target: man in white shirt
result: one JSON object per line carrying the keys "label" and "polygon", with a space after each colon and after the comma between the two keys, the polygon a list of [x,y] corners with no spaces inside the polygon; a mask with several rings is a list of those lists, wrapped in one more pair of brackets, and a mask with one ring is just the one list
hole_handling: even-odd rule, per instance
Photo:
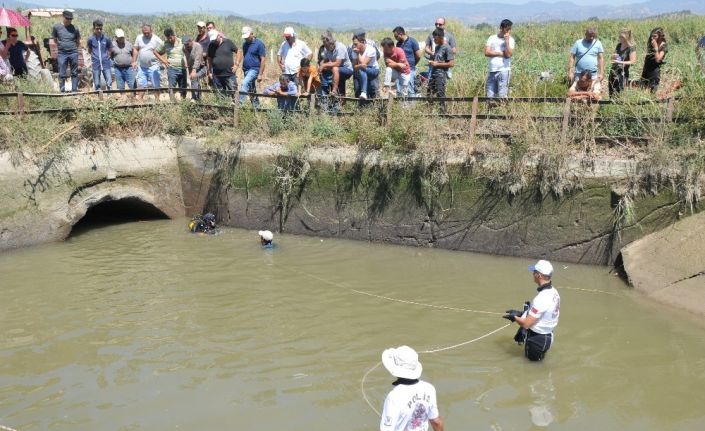
{"label": "man in white shirt", "polygon": [[376,46],[365,39],[364,33],[360,33],[353,36],[353,41],[350,56],[354,72],[355,96],[363,100],[376,97],[378,85],[377,80],[380,73],[377,56],[378,52]]}
{"label": "man in white shirt", "polygon": [[551,263],[545,260],[540,260],[534,265],[528,267],[533,274],[534,281],[538,286],[538,295],[528,304],[526,311],[510,310],[503,317],[518,324],[521,328],[517,336],[523,333],[523,340],[515,336],[515,341],[525,344],[525,356],[532,361],[541,361],[553,343],[553,332],[558,323],[560,310],[560,297],[556,289],[552,286],[551,281],[553,270]]}
{"label": "man in white shirt", "polygon": [[295,31],[292,27],[286,27],[283,34],[285,40],[281,45],[277,57],[279,66],[283,74],[289,75],[292,82],[296,82],[297,75],[300,68],[301,59],[306,58],[311,60],[313,53],[305,42],[297,39]]}
{"label": "man in white shirt", "polygon": [[418,353],[408,346],[399,346],[401,347],[386,349],[382,355],[382,362],[386,369],[397,379],[393,384],[394,388],[390,391],[385,400],[381,416],[380,431],[427,431],[430,422],[434,431],[444,431],[443,421],[439,414],[434,386],[427,382],[419,380],[422,372],[422,366],[418,359]]}
{"label": "man in white shirt", "polygon": [[515,45],[515,41],[511,36],[512,22],[505,18],[500,24],[500,28],[499,33],[489,37],[486,43],[484,51],[485,56],[489,58],[489,71],[486,86],[486,96],[489,98],[507,98],[508,94],[508,89],[511,73],[511,59]]}

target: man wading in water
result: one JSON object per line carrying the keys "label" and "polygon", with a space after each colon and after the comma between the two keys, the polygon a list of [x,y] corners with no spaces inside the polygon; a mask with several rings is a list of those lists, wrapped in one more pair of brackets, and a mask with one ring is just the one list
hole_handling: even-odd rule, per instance
{"label": "man wading in water", "polygon": [[551,281],[553,266],[547,260],[541,260],[528,268],[533,272],[534,281],[538,286],[538,294],[530,303],[526,303],[525,311],[509,310],[503,317],[521,326],[514,339],[520,344],[525,343],[525,356],[532,361],[541,361],[551,346],[553,339],[553,331],[558,323],[560,308],[560,297],[556,289],[552,286]]}

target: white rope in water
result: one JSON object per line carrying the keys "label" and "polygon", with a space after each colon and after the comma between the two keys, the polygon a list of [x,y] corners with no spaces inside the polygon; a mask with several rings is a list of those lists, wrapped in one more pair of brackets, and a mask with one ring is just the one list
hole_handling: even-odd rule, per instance
{"label": "white rope in water", "polygon": [[572,287],[564,286],[556,286],[557,289],[575,290],[578,291],[593,293],[597,293],[616,296],[619,296],[619,294],[613,292],[609,292],[596,289],[589,289]]}
{"label": "white rope in water", "polygon": [[[460,347],[479,341],[492,335],[506,328],[512,324],[508,323],[487,333],[475,338],[464,342],[449,346],[428,350],[421,351],[418,353],[429,354],[436,353],[453,349]],[[365,381],[369,374],[382,364],[382,361],[378,362],[363,375],[360,385],[361,391],[363,398],[368,405],[377,415],[381,417],[381,413],[376,409],[367,396],[365,389]]]}
{"label": "white rope in water", "polygon": [[381,360],[380,362],[378,362],[366,372],[363,376],[361,380],[361,392],[364,399],[370,408],[380,417],[381,417],[381,413],[375,408],[368,398],[365,391],[364,384],[366,379],[369,374],[382,364]]}
{"label": "white rope in water", "polygon": [[[409,300],[405,300],[376,294],[348,287],[342,284],[331,281],[315,275],[291,268],[279,266],[284,269],[348,291],[353,293],[367,296],[389,301],[431,308],[455,311],[494,315],[501,315],[504,313],[482,310],[477,310],[455,307],[423,303]],[[439,348],[421,351],[418,353],[429,354],[451,350],[457,348],[479,341],[492,335],[510,326],[511,322],[473,339],[456,344]],[[366,371],[361,380],[360,384],[360,388],[363,398],[367,404],[377,415],[381,417],[381,413],[375,407],[369,399],[365,391],[365,382],[368,376],[383,363],[380,361]],[[570,287],[556,287],[559,289],[564,289],[618,296],[616,293],[603,291],[595,289],[589,289]]]}
{"label": "white rope in water", "polygon": [[348,287],[342,284],[331,281],[312,274],[308,273],[292,268],[290,268],[279,265],[279,267],[284,269],[301,275],[306,276],[326,284],[343,289],[356,294],[364,295],[390,301],[431,308],[442,309],[454,311],[476,313],[480,314],[503,315],[504,313],[490,311],[469,309],[456,307],[423,303],[414,301],[400,299],[384,296]]}
{"label": "white rope in water", "polygon": [[453,345],[439,348],[430,350],[422,351],[418,353],[436,353],[449,350],[467,345],[477,341],[479,341],[496,333],[510,326],[512,323],[508,323],[496,329],[476,338],[460,343]]}
{"label": "white rope in water", "polygon": [[0,424],[0,430],[7,431],[17,431],[16,429],[5,426]]}
{"label": "white rope in water", "polygon": [[406,300],[388,297],[371,293],[350,288],[349,290],[355,293],[368,296],[390,301],[414,305],[447,310],[467,312],[483,314],[499,315],[503,315],[504,313],[480,310],[476,310],[463,308],[454,307],[439,305],[429,304]]}

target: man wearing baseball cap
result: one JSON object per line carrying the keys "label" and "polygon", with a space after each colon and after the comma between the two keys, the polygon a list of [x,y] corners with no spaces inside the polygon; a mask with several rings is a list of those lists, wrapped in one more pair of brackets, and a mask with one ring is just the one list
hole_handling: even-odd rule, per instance
{"label": "man wearing baseball cap", "polygon": [[73,25],[73,12],[69,10],[64,10],[62,14],[64,22],[55,24],[52,29],[52,37],[58,49],[59,85],[61,93],[65,91],[65,81],[68,75],[70,67],[71,85],[71,92],[78,92],[79,76],[78,77],[79,58],[79,50],[81,46],[81,38],[79,29]]}
{"label": "man wearing baseball cap", "polygon": [[297,39],[295,31],[292,27],[286,27],[283,33],[284,41],[281,45],[277,57],[279,66],[283,74],[289,75],[291,81],[296,83],[297,74],[300,68],[301,59],[306,58],[312,60],[313,52],[304,41]]}
{"label": "man wearing baseball cap", "polygon": [[528,303],[525,311],[509,310],[503,317],[518,324],[521,328],[514,340],[520,344],[525,343],[525,356],[532,361],[541,361],[553,343],[553,332],[558,323],[560,310],[560,297],[557,291],[552,285],[551,281],[553,270],[551,263],[545,260],[540,260],[534,265],[529,266],[529,270],[533,273],[534,282],[538,285],[538,293],[532,301]]}
{"label": "man wearing baseball cap", "polygon": [[[266,48],[263,42],[255,36],[253,29],[249,25],[242,28],[241,37],[243,41],[242,47],[238,54],[236,65],[242,64],[243,74],[243,80],[240,88],[240,92],[257,93],[256,83],[262,81],[264,74],[266,62]],[[259,102],[256,96],[251,96],[251,103],[255,108],[259,106]],[[240,94],[240,103],[242,104],[245,99],[245,94]]]}
{"label": "man wearing baseball cap", "polygon": [[444,426],[438,410],[435,387],[431,384],[420,379],[422,372],[422,366],[418,359],[418,355],[415,350],[407,346],[387,349],[382,353],[382,362],[386,369],[397,379],[392,383],[394,387],[388,394],[385,400],[381,416],[380,431],[404,431],[408,430],[427,431],[429,421],[435,431],[444,431]]}
{"label": "man wearing baseball cap", "polygon": [[198,21],[196,25],[197,25],[197,34],[194,40],[201,46],[204,63],[206,60],[208,49],[210,43],[210,39],[207,30],[206,23],[202,21]]}

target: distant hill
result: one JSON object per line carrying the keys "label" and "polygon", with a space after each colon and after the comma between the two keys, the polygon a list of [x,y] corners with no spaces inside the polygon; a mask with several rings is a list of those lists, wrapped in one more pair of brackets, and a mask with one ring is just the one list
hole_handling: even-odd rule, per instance
{"label": "distant hill", "polygon": [[431,27],[436,16],[440,15],[459,20],[468,25],[484,23],[498,24],[503,18],[508,18],[515,22],[542,22],[560,20],[579,21],[594,17],[602,19],[633,19],[680,11],[689,11],[696,14],[705,14],[705,0],[651,0],[627,5],[595,5],[591,6],[579,5],[566,1],[552,3],[541,1],[533,1],[523,4],[485,3],[431,3],[425,6],[405,9],[353,10],[331,10],[312,12],[296,12],[270,13],[254,15],[249,18],[267,22],[292,22],[322,28],[348,29],[360,27],[363,22],[367,29],[390,28],[399,25],[409,28],[424,28]]}

